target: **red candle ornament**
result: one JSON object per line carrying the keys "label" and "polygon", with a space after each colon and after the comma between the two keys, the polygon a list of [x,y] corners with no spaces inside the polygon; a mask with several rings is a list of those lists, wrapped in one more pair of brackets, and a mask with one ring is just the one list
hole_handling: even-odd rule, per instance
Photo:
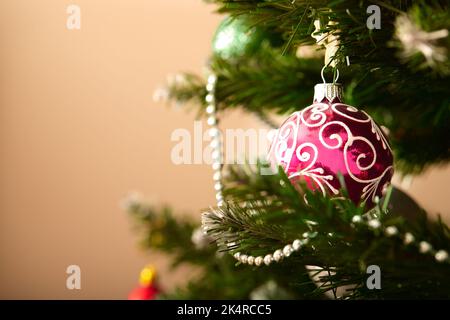
{"label": "red candle ornament", "polygon": [[156,283],[156,270],[152,265],[147,266],[141,271],[139,279],[139,286],[138,286],[130,292],[128,296],[128,300],[155,300],[160,292],[158,285]]}

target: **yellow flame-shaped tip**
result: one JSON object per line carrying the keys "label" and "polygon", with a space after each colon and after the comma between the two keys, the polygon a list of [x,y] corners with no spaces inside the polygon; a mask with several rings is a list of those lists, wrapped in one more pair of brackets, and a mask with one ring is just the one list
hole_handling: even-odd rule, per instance
{"label": "yellow flame-shaped tip", "polygon": [[148,265],[141,271],[139,281],[142,286],[146,286],[151,285],[155,278],[156,274],[156,270],[152,265]]}

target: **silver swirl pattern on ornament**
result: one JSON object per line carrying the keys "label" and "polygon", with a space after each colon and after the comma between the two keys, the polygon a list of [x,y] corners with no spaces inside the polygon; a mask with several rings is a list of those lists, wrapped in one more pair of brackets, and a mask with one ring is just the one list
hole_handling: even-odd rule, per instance
{"label": "silver swirl pattern on ornament", "polygon": [[[331,150],[343,148],[344,164],[349,175],[354,181],[365,185],[363,189],[362,200],[370,199],[374,201],[380,183],[386,174],[393,170],[392,166],[387,167],[382,173],[373,178],[360,178],[353,172],[349,163],[350,153],[354,157],[354,150],[349,151],[355,143],[362,143],[368,147],[368,153],[357,154],[355,162],[357,169],[361,171],[371,171],[377,162],[377,150],[371,141],[362,136],[354,135],[350,127],[341,121],[331,121],[325,124],[327,117],[326,111],[330,109],[335,113],[351,121],[359,123],[370,123],[372,132],[385,150],[390,147],[380,128],[367,113],[359,111],[355,107],[340,103],[330,105],[322,103],[316,103],[300,111],[293,113],[290,118],[295,120],[285,122],[279,130],[274,143],[274,155],[277,162],[285,166],[285,168],[290,168],[294,153],[300,162],[309,162],[306,167],[297,172],[291,174],[287,177],[305,176],[311,178],[317,185],[324,195],[326,194],[325,185],[333,194],[338,195],[338,191],[330,182],[335,178],[331,175],[324,175],[324,168],[312,168],[316,163],[318,156],[317,146],[310,142],[304,143],[297,147],[297,139],[291,139],[291,146],[288,146],[290,136],[296,137],[301,123],[311,128],[319,127],[319,142],[326,148]],[[339,132],[343,130],[346,134],[346,142]],[[305,147],[310,147],[312,152],[304,151]],[[338,131],[335,126],[340,127]]]}

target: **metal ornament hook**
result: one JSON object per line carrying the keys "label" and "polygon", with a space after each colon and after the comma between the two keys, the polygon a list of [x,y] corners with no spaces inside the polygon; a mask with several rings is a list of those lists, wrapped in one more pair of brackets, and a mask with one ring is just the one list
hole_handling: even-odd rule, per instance
{"label": "metal ornament hook", "polygon": [[[327,67],[328,66],[323,66],[323,68],[321,70],[321,77],[323,81],[324,84],[327,83],[324,76],[324,71]],[[339,71],[336,67],[335,69],[336,71],[335,78],[333,75],[333,83],[336,83],[339,78]]]}
{"label": "metal ornament hook", "polygon": [[314,89],[314,102],[321,102],[325,99],[331,102],[338,101],[343,103],[343,90],[341,85],[337,81],[339,78],[339,70],[336,68],[333,69],[337,71],[334,74],[332,83],[327,83],[324,76],[324,71],[328,66],[324,66],[321,71],[321,76],[324,83],[317,84]]}

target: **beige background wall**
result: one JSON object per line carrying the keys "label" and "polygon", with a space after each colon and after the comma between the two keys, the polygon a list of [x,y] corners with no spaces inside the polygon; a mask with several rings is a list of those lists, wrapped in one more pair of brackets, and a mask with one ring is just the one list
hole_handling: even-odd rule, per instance
{"label": "beige background wall", "polygon": [[[39,0],[1,0],[0,5],[0,298],[124,298],[136,284],[139,270],[145,263],[152,262],[159,266],[162,285],[169,288],[186,277],[182,272],[171,274],[167,269],[167,261],[158,255],[141,252],[136,246],[137,238],[118,203],[129,190],[137,190],[155,201],[170,203],[182,212],[189,211],[194,215],[214,201],[210,168],[206,166],[174,166],[170,160],[170,133],[177,128],[192,128],[194,115],[152,101],[153,90],[165,81],[167,74],[185,70],[200,72],[209,53],[212,34],[221,18],[211,13],[214,8],[196,0]],[[412,182],[410,191],[421,203],[433,211],[450,212],[447,185],[450,179],[450,169],[434,169]],[[71,264],[79,264],[82,270],[82,290],[69,291],[65,287],[65,268]],[[66,8],[71,2],[81,7],[81,30],[71,31],[66,29]],[[260,126],[254,119],[234,114],[227,120],[226,125],[237,127]]]}

